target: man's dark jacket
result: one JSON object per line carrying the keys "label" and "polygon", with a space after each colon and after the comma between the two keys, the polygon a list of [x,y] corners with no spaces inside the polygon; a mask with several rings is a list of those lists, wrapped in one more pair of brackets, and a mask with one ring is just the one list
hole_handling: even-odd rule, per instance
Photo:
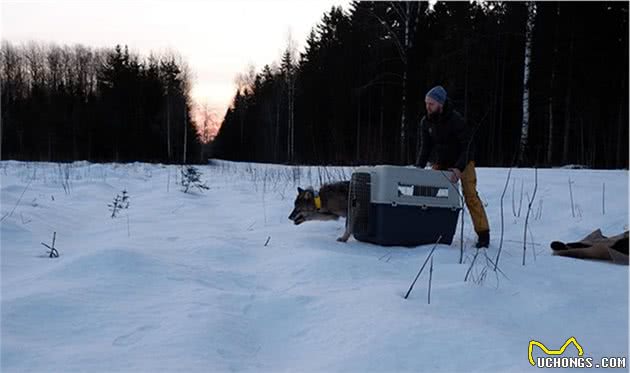
{"label": "man's dark jacket", "polygon": [[435,161],[441,169],[456,168],[463,172],[464,168],[472,158],[473,150],[472,135],[461,114],[453,109],[451,103],[447,100],[444,105],[442,113],[434,120],[430,120],[426,115],[420,120],[419,137],[419,144],[418,154],[415,166],[424,168],[432,152],[435,151]]}

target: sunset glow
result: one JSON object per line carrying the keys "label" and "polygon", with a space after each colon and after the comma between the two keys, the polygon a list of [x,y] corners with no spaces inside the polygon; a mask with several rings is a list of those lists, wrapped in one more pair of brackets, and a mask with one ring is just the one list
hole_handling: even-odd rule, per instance
{"label": "sunset glow", "polygon": [[193,75],[193,85],[191,94],[197,108],[205,106],[218,120],[222,118],[235,92],[235,77],[252,65],[259,71],[264,65],[278,61],[290,35],[296,41],[299,51],[303,46],[307,35],[331,6],[342,5],[345,9],[350,1],[338,0],[292,1],[275,0],[271,1],[158,1],[154,0],[120,1],[96,1],[83,2],[66,0],[44,1],[9,1],[1,2],[1,38],[14,43],[24,43],[31,41],[73,45],[79,43],[89,47],[113,47],[117,44],[128,45],[130,50],[147,57],[152,52],[159,54],[170,51],[180,54],[187,62]]}

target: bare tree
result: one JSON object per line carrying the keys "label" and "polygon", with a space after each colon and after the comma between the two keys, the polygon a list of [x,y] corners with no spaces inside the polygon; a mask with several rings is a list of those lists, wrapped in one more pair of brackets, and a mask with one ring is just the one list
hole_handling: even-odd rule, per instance
{"label": "bare tree", "polygon": [[25,56],[28,75],[30,75],[30,85],[32,90],[35,87],[42,88],[45,84],[46,65],[45,56],[45,52],[41,44],[34,42],[29,42],[25,48]]}
{"label": "bare tree", "polygon": [[[0,86],[2,105],[2,117],[0,121],[0,160],[2,152],[3,133],[7,127],[13,126],[14,124],[9,114],[9,107],[18,99],[20,95],[24,93],[24,75],[22,58],[17,48],[6,41],[2,41],[1,49],[0,80]],[[17,131],[18,137],[19,148],[22,149],[22,135],[20,131]]]}
{"label": "bare tree", "polygon": [[567,73],[568,78],[567,91],[565,98],[565,115],[564,113],[565,120],[563,144],[563,153],[562,160],[563,164],[569,164],[569,150],[571,127],[571,106],[572,86],[573,56],[574,42],[573,31],[570,36],[569,47],[569,51]]}
{"label": "bare tree", "polygon": [[519,150],[519,164],[522,164],[525,158],[528,143],[529,125],[529,80],[530,72],[531,52],[536,10],[536,3],[532,1],[528,3],[528,16],[526,26],[526,38],[524,58],[523,87],[523,97],[522,95],[523,104],[521,134]]}
{"label": "bare tree", "polygon": [[181,71],[181,80],[183,100],[184,100],[182,109],[183,113],[183,133],[184,137],[183,142],[183,152],[182,163],[185,164],[187,163],[188,130],[188,108],[193,76],[190,68],[187,63],[184,59],[180,57],[178,63],[180,67]]}
{"label": "bare tree", "polygon": [[[413,46],[415,32],[423,6],[420,2],[398,2],[390,1],[385,12],[394,20],[393,23],[389,23],[373,12],[371,13],[383,27],[389,39],[393,41],[403,66],[402,77],[401,111],[400,124],[400,161],[406,164],[407,158],[407,120],[406,116],[407,86],[408,57]],[[395,28],[391,25],[401,25],[402,29],[400,33],[395,31]]]}
{"label": "bare tree", "polygon": [[[256,75],[255,66],[250,63],[247,68],[247,72],[238,74],[235,79],[235,83],[237,87],[237,93],[238,97],[242,97],[252,92],[254,85]],[[247,110],[247,100],[244,100],[238,104],[240,123],[240,149],[243,150],[244,148],[244,114]]]}
{"label": "bare tree", "polygon": [[209,143],[215,136],[217,131],[220,124],[216,112],[211,109],[208,103],[202,103],[204,104],[198,105],[196,113],[197,118],[196,119],[198,131],[201,139],[203,143]]}
{"label": "bare tree", "polygon": [[[554,37],[554,46],[552,58],[549,101],[548,113],[549,117],[548,136],[547,151],[546,164],[551,165],[553,161],[554,133],[553,108],[554,86],[556,75],[556,61],[558,54],[558,41],[559,23],[557,22],[555,26]],[[556,4],[556,16],[558,17],[560,8],[558,4]]]}
{"label": "bare tree", "polygon": [[287,101],[287,162],[293,162],[294,158],[294,145],[295,137],[294,116],[295,84],[297,61],[297,49],[296,42],[292,36],[291,29],[287,33],[287,45],[282,56],[281,71],[285,80],[286,87]]}

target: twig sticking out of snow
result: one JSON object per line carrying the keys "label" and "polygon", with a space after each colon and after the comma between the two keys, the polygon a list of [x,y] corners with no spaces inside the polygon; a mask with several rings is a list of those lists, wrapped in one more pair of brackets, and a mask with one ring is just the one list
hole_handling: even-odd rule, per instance
{"label": "twig sticking out of snow", "polygon": [[429,260],[431,257],[435,249],[439,243],[442,237],[441,234],[438,238],[438,239],[429,253],[424,262],[418,273],[405,296],[404,299],[407,299],[411,292],[415,284],[426,265]]}
{"label": "twig sticking out of snow", "polygon": [[503,243],[504,233],[504,216],[503,201],[509,182],[511,174],[512,169],[511,167],[508,171],[508,175],[507,176],[506,181],[503,192],[501,196],[500,204],[501,216],[501,231],[499,248],[497,254],[495,261],[494,271],[496,272],[499,261]]}
{"label": "twig sticking out of snow", "polygon": [[536,195],[538,183],[537,172],[537,168],[535,168],[535,184],[533,194],[531,199],[529,200],[527,213],[526,215],[524,232],[523,253],[523,259],[522,264],[524,267],[525,263],[526,245],[527,241],[527,237],[528,221],[531,210],[531,207]]}
{"label": "twig sticking out of snow", "polygon": [[602,214],[605,215],[605,181],[602,185]]}
{"label": "twig sticking out of snow", "polygon": [[56,232],[53,233],[52,245],[50,246],[42,242],[41,243],[41,244],[49,249],[49,258],[55,258],[59,257],[59,255],[58,250],[54,247],[55,245],[56,236]]}
{"label": "twig sticking out of snow", "polygon": [[572,183],[573,183],[569,177],[568,185],[569,183],[570,199],[571,201],[572,217],[575,218],[575,210],[573,198],[572,189]]}
{"label": "twig sticking out of snow", "polygon": [[431,296],[431,286],[432,282],[433,264],[433,257],[431,256],[430,268],[429,275],[428,295],[428,304],[430,304]]}
{"label": "twig sticking out of snow", "polygon": [[23,196],[30,185],[32,181],[32,179],[31,179],[26,186],[22,192],[15,205],[11,211],[10,213],[4,215],[0,220],[1,223],[4,219],[5,219],[11,216],[20,203]]}
{"label": "twig sticking out of snow", "polygon": [[479,249],[477,249],[465,276],[464,282],[467,282],[469,276],[477,258],[479,253],[481,249],[477,248]]}

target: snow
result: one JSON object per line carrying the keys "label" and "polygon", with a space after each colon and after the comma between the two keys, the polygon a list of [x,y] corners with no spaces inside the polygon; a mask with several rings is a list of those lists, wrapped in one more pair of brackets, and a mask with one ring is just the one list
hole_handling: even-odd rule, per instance
{"label": "snow", "polygon": [[[486,258],[480,254],[467,282],[463,281],[476,250],[472,248],[476,238],[468,214],[464,223],[465,264],[459,264],[459,230],[452,246],[438,245],[434,254],[431,303],[427,305],[428,265],[407,301],[403,297],[433,245],[388,248],[351,240],[346,245],[335,240],[344,230],[344,221],[310,222],[295,227],[288,219],[298,186],[319,185],[323,182],[349,178],[351,168],[295,167],[215,161],[199,168],[210,190],[185,194],[179,189],[179,167],[145,164],[36,163],[1,161],[1,372],[71,372],[349,371],[508,372],[533,371],[526,354],[530,340],[537,340],[554,350],[574,335],[588,357],[628,356],[628,266],[551,256],[549,245],[552,240],[577,241],[598,227],[607,236],[628,230],[628,171],[619,170],[538,169],[538,189],[530,217],[526,265],[522,267],[523,231],[528,199],[534,188],[534,169],[514,169],[504,202],[505,234],[500,264],[501,274],[486,270]],[[478,188],[490,219],[492,244],[486,255],[496,257],[501,227],[500,200],[508,170],[500,168],[478,168]],[[107,205],[125,189],[130,197],[130,206],[113,219]],[[50,245],[54,231],[60,258],[50,259],[41,241]],[[605,182],[605,209],[602,214],[602,190]],[[518,213],[522,184],[523,190],[522,212]],[[572,214],[569,179],[574,202]],[[544,356],[536,347],[534,356]]]}

